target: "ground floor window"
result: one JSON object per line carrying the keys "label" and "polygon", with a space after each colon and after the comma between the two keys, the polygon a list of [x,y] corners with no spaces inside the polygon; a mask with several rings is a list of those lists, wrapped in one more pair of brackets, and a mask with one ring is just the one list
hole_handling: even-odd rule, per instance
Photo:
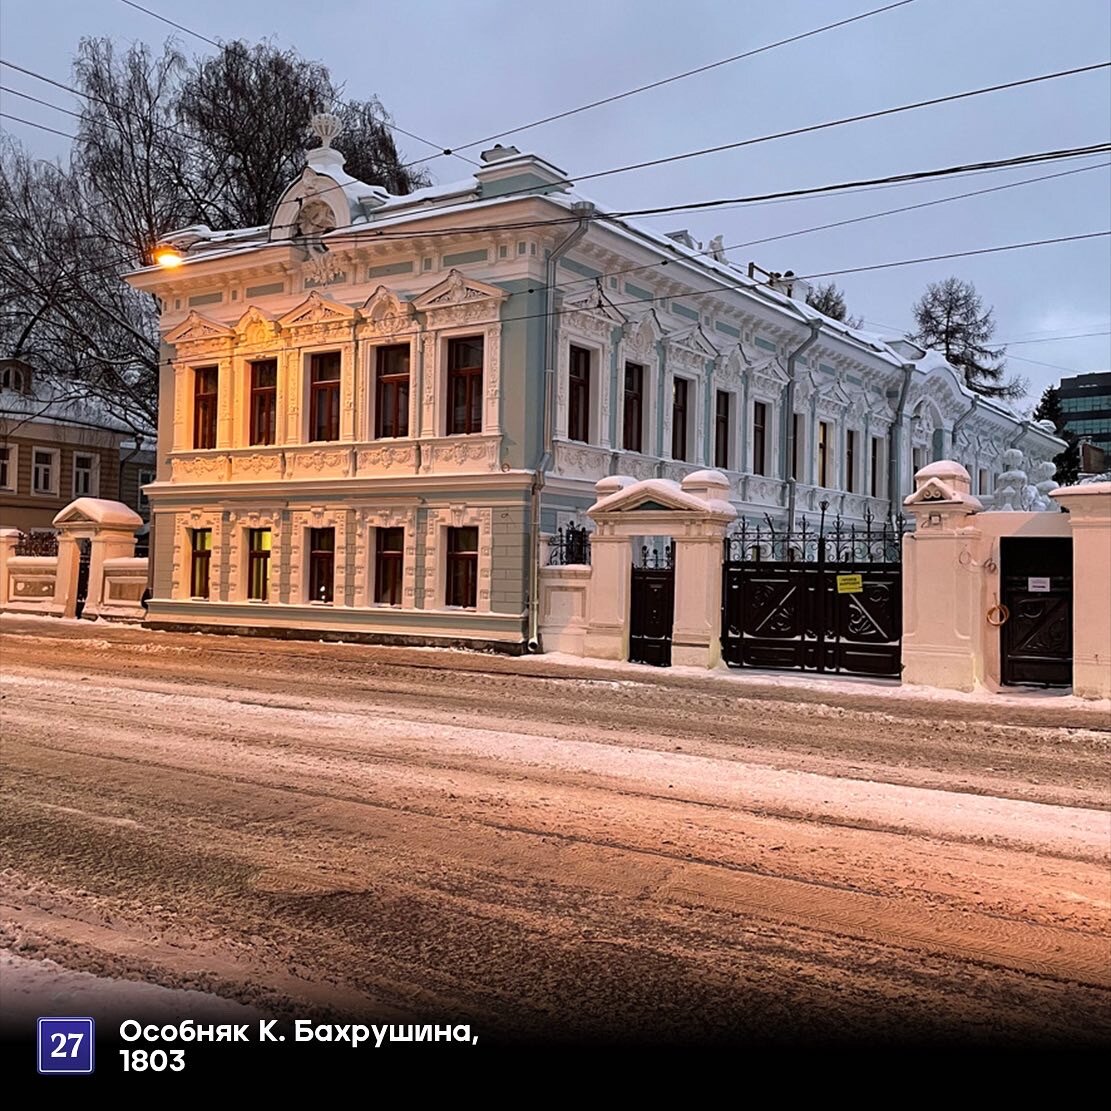
{"label": "ground floor window", "polygon": [[331,603],[334,597],[335,529],[331,528],[314,528],[309,530],[309,601]]}
{"label": "ground floor window", "polygon": [[473,526],[458,528],[448,528],[447,533],[447,556],[446,605],[467,608],[475,608],[477,600],[477,584],[478,528]]}
{"label": "ground floor window", "polygon": [[269,601],[270,560],[272,547],[272,536],[270,528],[253,528],[248,530],[248,600]]}
{"label": "ground floor window", "polygon": [[375,603],[401,606],[402,598],[402,588],[404,541],[404,529],[400,527],[380,528],[376,530],[375,557]]}
{"label": "ground floor window", "polygon": [[190,593],[192,598],[205,599],[210,598],[210,572],[212,548],[212,530],[208,528],[196,528],[191,530],[191,576]]}

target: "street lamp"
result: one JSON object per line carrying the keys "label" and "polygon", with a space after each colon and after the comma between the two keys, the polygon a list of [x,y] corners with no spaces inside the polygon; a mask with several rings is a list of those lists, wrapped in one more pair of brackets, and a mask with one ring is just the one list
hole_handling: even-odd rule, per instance
{"label": "street lamp", "polygon": [[160,268],[169,269],[180,267],[184,261],[184,255],[174,246],[167,244],[161,244],[155,248],[153,255],[154,261]]}

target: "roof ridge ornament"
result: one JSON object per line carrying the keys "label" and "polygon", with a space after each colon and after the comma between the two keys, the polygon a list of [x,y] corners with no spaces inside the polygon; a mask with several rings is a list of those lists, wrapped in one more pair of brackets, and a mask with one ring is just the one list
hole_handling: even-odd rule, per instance
{"label": "roof ridge ornament", "polygon": [[312,115],[310,122],[309,132],[321,140],[321,148],[330,149],[333,141],[343,132],[343,122],[335,113],[322,112]]}

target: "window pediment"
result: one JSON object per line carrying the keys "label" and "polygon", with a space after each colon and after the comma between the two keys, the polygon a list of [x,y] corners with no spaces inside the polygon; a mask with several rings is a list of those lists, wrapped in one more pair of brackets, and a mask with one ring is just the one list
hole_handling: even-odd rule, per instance
{"label": "window pediment", "polygon": [[446,278],[423,293],[412,302],[413,308],[422,312],[455,307],[462,305],[487,301],[499,302],[509,296],[504,289],[467,277],[458,270],[452,269]]}
{"label": "window pediment", "polygon": [[284,328],[324,324],[352,323],[357,315],[357,311],[349,306],[324,297],[314,290],[297,306],[278,319],[278,324]]}
{"label": "window pediment", "polygon": [[235,329],[205,317],[193,310],[184,321],[169,331],[164,338],[167,343],[177,345],[215,340],[229,340],[235,338]]}

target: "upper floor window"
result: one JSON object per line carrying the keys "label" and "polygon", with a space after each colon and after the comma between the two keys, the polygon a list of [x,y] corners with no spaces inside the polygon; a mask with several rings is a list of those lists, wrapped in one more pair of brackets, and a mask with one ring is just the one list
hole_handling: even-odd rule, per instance
{"label": "upper floor window", "polygon": [[55,449],[41,449],[37,448],[33,450],[32,461],[32,490],[34,494],[51,495],[57,495],[59,491],[59,452]]}
{"label": "upper floor window", "polygon": [[269,359],[250,363],[250,424],[249,437],[251,445],[273,445],[276,441],[277,383],[277,360]]}
{"label": "upper floor window", "polygon": [[584,442],[589,442],[591,352],[587,349],[572,345],[569,354],[569,388],[568,433],[569,439]]}
{"label": "upper floor window", "polygon": [[912,466],[915,473],[927,465],[927,449],[923,446],[913,447],[912,454]]}
{"label": "upper floor window", "polygon": [[644,393],[644,367],[634,363],[627,363],[625,367],[623,429],[623,448],[628,451],[639,452],[643,451]]}
{"label": "upper floor window", "polygon": [[73,497],[88,496],[96,496],[98,492],[97,474],[99,461],[97,455],[84,453],[74,453],[73,485]]}
{"label": "upper floor window", "polygon": [[309,530],[309,601],[332,603],[334,595],[335,542],[335,527],[313,528]]}
{"label": "upper floor window", "polygon": [[210,449],[216,446],[218,394],[218,368],[214,366],[194,368],[194,426],[193,445],[194,449]]}
{"label": "upper floor window", "polygon": [[0,490],[12,491],[16,489],[17,478],[16,469],[17,471],[16,449],[10,446],[0,446]]}
{"label": "upper floor window", "polygon": [[755,475],[767,475],[767,403],[756,401],[753,406],[753,457],[752,470]]}
{"label": "upper floor window", "polygon": [[376,355],[375,435],[378,438],[409,436],[410,348],[409,344],[377,347]]}
{"label": "upper floor window", "polygon": [[310,355],[310,440],[315,441],[334,441],[339,439],[341,357],[340,352],[324,352]]}
{"label": "upper floor window", "polygon": [[791,457],[791,477],[799,481],[800,477],[802,454],[802,442],[803,426],[802,415],[798,413],[793,413],[792,420],[793,450]]}
{"label": "upper floor window", "polygon": [[871,496],[876,497],[880,496],[881,486],[881,478],[882,442],[879,437],[873,437],[871,443],[870,472],[870,479],[869,492]]}
{"label": "upper floor window", "polygon": [[30,367],[7,365],[0,372],[0,388],[9,389],[22,393],[30,392]]}
{"label": "upper floor window", "polygon": [[855,492],[856,483],[855,479],[857,432],[851,429],[846,431],[845,460],[845,488],[847,492]]}
{"label": "upper floor window", "polygon": [[476,606],[477,588],[478,528],[474,526],[449,528],[447,532],[447,571],[445,597],[445,605],[472,608]]}
{"label": "upper floor window", "polygon": [[190,586],[191,598],[208,599],[210,595],[210,572],[212,548],[212,530],[208,528],[191,529],[191,565]]}
{"label": "upper floor window", "polygon": [[268,528],[252,528],[247,530],[248,550],[248,599],[256,601],[269,601],[270,560],[272,547],[272,531]]}
{"label": "upper floor window", "polygon": [[725,391],[716,391],[715,423],[715,449],[714,466],[723,469],[728,469],[730,464],[730,449],[731,405],[732,399],[731,394]]}
{"label": "upper floor window", "polygon": [[484,351],[484,338],[479,336],[449,339],[448,344],[448,410],[447,435],[480,433],[482,429],[482,390]]}
{"label": "upper floor window", "polygon": [[149,504],[149,498],[144,488],[147,485],[154,483],[156,479],[156,473],[151,470],[141,470],[139,473],[138,484],[139,488],[138,495],[138,501],[140,508],[146,508]]}
{"label": "upper floor window", "polygon": [[829,438],[830,430],[828,423],[819,421],[818,430],[818,486],[828,489],[830,476],[830,442]]}
{"label": "upper floor window", "polygon": [[671,453],[673,459],[683,461],[687,459],[688,437],[688,396],[689,384],[687,380],[676,377],[673,382],[672,444]]}
{"label": "upper floor window", "polygon": [[404,540],[404,529],[399,527],[392,528],[380,528],[376,530],[375,560],[375,602],[381,604],[400,605],[402,600],[402,583]]}

